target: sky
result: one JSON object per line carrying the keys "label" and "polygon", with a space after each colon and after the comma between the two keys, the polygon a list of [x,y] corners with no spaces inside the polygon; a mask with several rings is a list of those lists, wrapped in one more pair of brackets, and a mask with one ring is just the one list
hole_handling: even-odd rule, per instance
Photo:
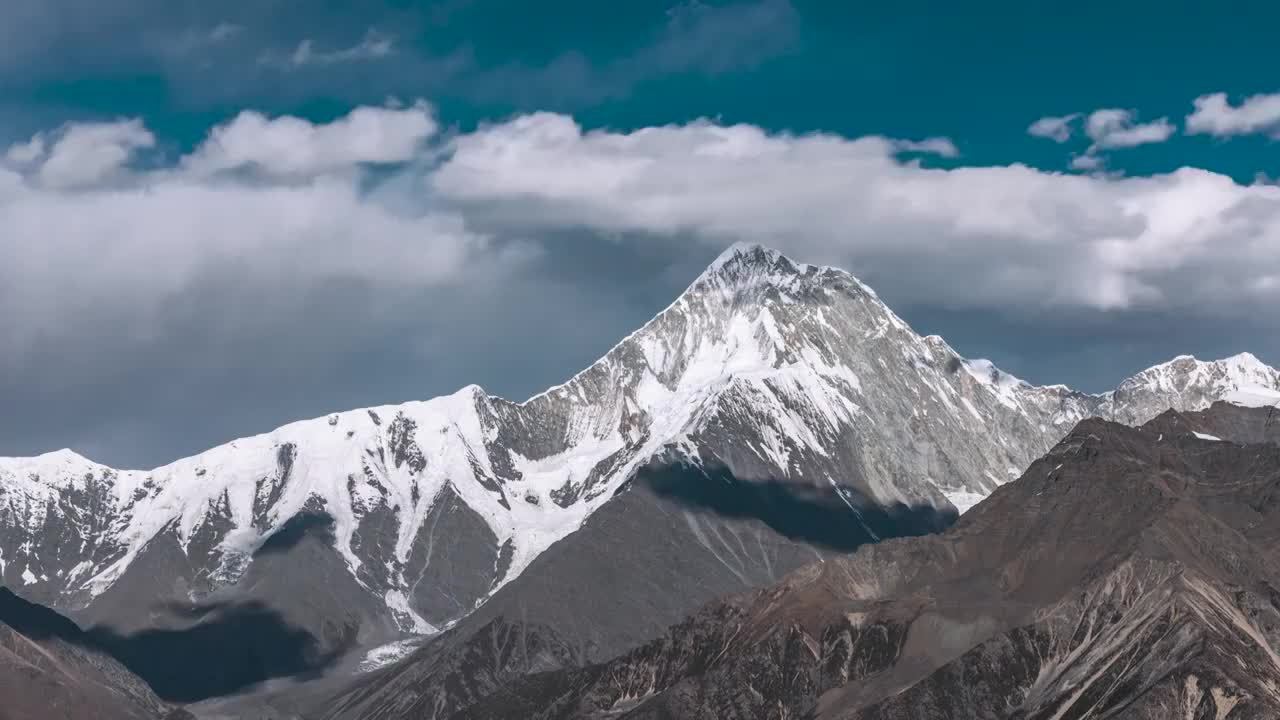
{"label": "sky", "polygon": [[780,0],[585,2],[227,0],[221,3],[150,0],[0,0],[0,408],[0,455],[26,455],[67,447],[112,466],[149,467],[291,421],[353,407],[431,398],[473,383],[515,400],[568,378],[667,305],[730,242],[762,242],[803,261],[836,265],[857,274],[920,332],[941,334],[966,357],[985,357],[1026,380],[1102,392],[1138,370],[1186,352],[1208,360],[1247,351],[1280,365],[1280,91],[1270,35],[1280,11],[1266,3],[984,3],[980,12],[944,2],[863,3]]}

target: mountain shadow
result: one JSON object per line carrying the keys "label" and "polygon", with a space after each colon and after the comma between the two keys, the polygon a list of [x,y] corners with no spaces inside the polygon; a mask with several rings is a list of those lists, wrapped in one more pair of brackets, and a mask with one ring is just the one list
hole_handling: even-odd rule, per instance
{"label": "mountain shadow", "polygon": [[309,537],[314,537],[327,546],[336,546],[335,527],[336,521],[329,513],[317,510],[305,510],[290,518],[255,551],[255,557],[273,554],[282,554],[295,547]]}
{"label": "mountain shadow", "polygon": [[317,639],[310,633],[289,624],[280,613],[261,603],[250,603],[190,607],[177,614],[200,619],[191,627],[150,629],[130,634],[121,634],[109,627],[95,626],[86,633],[93,643],[110,654],[149,684],[159,697],[170,702],[191,702],[228,695],[269,679],[291,676],[315,676],[332,664],[354,641],[354,628],[350,632],[350,640],[338,649],[322,652]]}
{"label": "mountain shadow", "polygon": [[185,703],[226,695],[275,677],[316,675],[332,664],[350,643],[339,650],[319,652],[317,640],[309,633],[292,626],[277,612],[260,603],[210,605],[187,608],[165,608],[172,616],[197,621],[193,626],[177,629],[150,629],[128,635],[103,625],[83,630],[71,620],[53,610],[24,599],[5,588],[0,588],[0,621],[35,641],[56,639],[111,656],[143,680],[164,701]]}
{"label": "mountain shadow", "polygon": [[26,600],[0,586],[0,718],[7,720],[42,720],[55,717],[70,720],[193,720],[193,716],[184,710],[167,705],[138,677],[97,647],[92,638],[71,620],[48,608]]}
{"label": "mountain shadow", "polygon": [[725,466],[701,467],[677,463],[665,465],[652,464],[639,472],[633,482],[644,486],[660,497],[693,511],[734,518],[750,518],[759,520],[784,537],[847,553],[867,543],[888,537],[914,536],[943,531],[958,519],[955,511],[941,511],[931,506],[913,507],[899,503],[885,508],[869,501],[847,487],[825,487],[778,480],[745,480],[738,478]]}

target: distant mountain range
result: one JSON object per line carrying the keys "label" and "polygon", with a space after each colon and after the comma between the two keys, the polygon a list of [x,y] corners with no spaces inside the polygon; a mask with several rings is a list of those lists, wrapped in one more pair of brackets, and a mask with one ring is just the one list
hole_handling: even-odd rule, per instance
{"label": "distant mountain range", "polygon": [[446,717],[534,672],[593,666],[644,642],[713,598],[775,583],[809,562],[828,561],[889,538],[942,531],[963,511],[1016,477],[1087,417],[1141,425],[1167,410],[1200,411],[1218,399],[1258,406],[1280,403],[1280,373],[1247,354],[1208,363],[1184,356],[1139,373],[1105,395],[1029,385],[983,361],[963,358],[937,336],[918,336],[855,277],[838,269],[800,264],[760,246],[735,246],[723,254],[672,305],[569,381],[519,404],[494,397],[473,386],[445,398],[337,413],[235,441],[151,471],[112,470],[66,450],[31,458],[0,458],[0,579],[15,592],[60,611],[111,640],[111,651],[168,700],[184,702],[227,697],[270,678],[320,674],[339,679],[421,648],[411,661],[366,675],[334,704],[321,692],[288,687],[254,696],[286,714],[324,696],[325,711],[351,717]]}

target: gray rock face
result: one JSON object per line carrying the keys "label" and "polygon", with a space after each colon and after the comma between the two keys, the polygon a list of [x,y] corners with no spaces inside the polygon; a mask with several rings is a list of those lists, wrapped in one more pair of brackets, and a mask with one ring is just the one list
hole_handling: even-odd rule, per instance
{"label": "gray rock face", "polygon": [[802,569],[775,586],[710,605],[658,638],[605,664],[523,678],[456,715],[468,718],[608,718],[647,719],[838,718],[844,720],[988,718],[1268,718],[1280,716],[1280,477],[1280,422],[1267,410],[1218,405],[1203,413],[1165,413],[1139,429],[1087,419],[1016,482],[1002,487],[945,534],[884,542]]}
{"label": "gray rock face", "polygon": [[[1207,364],[1185,357],[1144,372],[1113,393],[1098,396],[1022,383],[984,362],[962,359],[938,337],[919,337],[858,280],[841,270],[801,265],[762,247],[737,247],[725,253],[672,305],[570,381],[519,404],[493,397],[474,387],[435,400],[356,410],[292,424],[145,472],[110,469],[65,450],[34,458],[0,459],[0,578],[19,593],[64,611],[81,621],[131,632],[155,626],[179,632],[202,626],[207,606],[263,605],[277,615],[285,632],[302,631],[316,640],[319,659],[348,647],[376,645],[408,633],[431,634],[471,616],[553,547],[587,527],[639,470],[658,457],[727,473],[737,482],[838,500],[859,532],[878,539],[877,513],[899,508],[945,513],[981,498],[1020,472],[1079,420],[1092,415],[1144,421],[1168,407],[1191,409],[1232,394],[1261,403],[1280,398],[1280,374],[1247,355]],[[671,592],[689,600],[703,595],[679,587]],[[743,572],[742,582],[769,579]]]}

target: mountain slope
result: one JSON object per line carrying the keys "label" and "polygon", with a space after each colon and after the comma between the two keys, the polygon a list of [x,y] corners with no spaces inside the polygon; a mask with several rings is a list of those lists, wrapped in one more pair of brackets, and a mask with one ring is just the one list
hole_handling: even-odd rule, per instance
{"label": "mountain slope", "polygon": [[527,572],[504,587],[469,616],[399,664],[358,678],[336,698],[323,698],[323,716],[339,718],[443,718],[531,673],[600,662],[651,638],[695,608],[720,596],[770,584],[800,566],[823,558],[836,557],[878,539],[940,531],[954,519],[930,506],[885,510],[865,505],[856,523],[843,496],[827,487],[796,493],[782,483],[756,483],[740,480],[723,468],[708,470],[690,465],[657,461],[645,467],[616,497],[588,519],[582,528],[537,558]]}
{"label": "mountain slope", "polygon": [[[1280,714],[1280,443],[1280,421],[1267,411],[1220,404],[1203,413],[1167,413],[1137,429],[1099,420],[1086,420],[1021,478],[996,492],[945,534],[885,542],[802,569],[777,586],[708,606],[661,638],[603,665],[526,677],[458,716],[472,718],[913,718],[1263,718]],[[1236,437],[1268,444],[1232,443]]]}
{"label": "mountain slope", "polygon": [[1145,372],[1105,396],[1027,385],[983,362],[964,360],[939,338],[918,336],[857,279],[840,270],[798,264],[764,247],[736,246],[720,257],[676,302],[568,382],[519,404],[493,397],[474,387],[431,401],[357,410],[292,424],[149,471],[112,470],[65,450],[36,458],[0,459],[0,578],[27,596],[66,611],[80,622],[128,635],[159,628],[179,636],[199,629],[209,607],[271,612],[278,634],[310,636],[291,658],[263,659],[274,651],[258,638],[222,635],[223,651],[250,656],[266,677],[322,667],[344,649],[396,640],[404,633],[433,633],[470,615],[557,543],[577,533],[637,472],[658,457],[729,475],[738,482],[820,495],[847,508],[844,519],[873,540],[881,536],[867,517],[894,507],[950,512],[949,499],[963,507],[1015,476],[1079,420],[1094,414],[1141,421],[1168,407],[1195,408],[1232,393],[1261,402],[1280,392],[1280,374],[1246,355],[1208,364],[1184,357]]}
{"label": "mountain slope", "polygon": [[52,611],[18,598],[6,589],[0,587],[0,716],[9,720],[43,720],[51,717],[122,720],[178,720],[191,717],[184,712],[165,706],[146,685],[103,651],[94,638],[81,631],[74,623]]}

